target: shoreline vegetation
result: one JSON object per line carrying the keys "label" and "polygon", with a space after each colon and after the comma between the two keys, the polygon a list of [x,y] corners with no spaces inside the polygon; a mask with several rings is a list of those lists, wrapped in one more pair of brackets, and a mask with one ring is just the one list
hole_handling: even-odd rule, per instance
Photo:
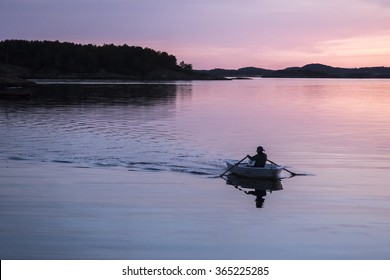
{"label": "shoreline vegetation", "polygon": [[275,70],[253,67],[248,67],[237,69],[228,69],[194,70],[191,64],[182,61],[178,63],[176,57],[165,52],[157,51],[152,49],[126,45],[118,46],[112,44],[100,46],[90,44],[84,45],[66,42],[49,41],[6,40],[0,42],[0,90],[18,87],[27,88],[37,86],[33,79],[102,80],[142,80],[146,81],[167,80],[215,80],[248,79],[255,77],[270,78],[390,78],[390,67],[339,68],[320,64],[309,64],[302,67],[290,67],[280,70]]}
{"label": "shoreline vegetation", "polygon": [[183,61],[179,63],[174,55],[152,49],[126,45],[118,46],[112,44],[100,46],[90,44],[86,45],[64,42],[50,41],[6,40],[0,42],[0,83],[1,89],[12,87],[30,87],[35,85],[32,79],[71,79],[128,80],[225,80],[225,78],[193,70],[192,65]]}

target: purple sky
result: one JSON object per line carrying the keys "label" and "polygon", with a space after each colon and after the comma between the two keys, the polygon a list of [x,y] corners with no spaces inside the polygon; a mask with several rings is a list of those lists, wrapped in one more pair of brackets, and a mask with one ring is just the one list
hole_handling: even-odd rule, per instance
{"label": "purple sky", "polygon": [[83,43],[103,44],[107,43],[137,45],[167,52],[188,63],[192,63],[195,69],[226,68],[236,68],[250,66],[277,69],[293,66],[302,66],[308,63],[320,63],[342,67],[379,66],[390,66],[390,0],[218,0],[0,0],[0,39],[56,40]]}

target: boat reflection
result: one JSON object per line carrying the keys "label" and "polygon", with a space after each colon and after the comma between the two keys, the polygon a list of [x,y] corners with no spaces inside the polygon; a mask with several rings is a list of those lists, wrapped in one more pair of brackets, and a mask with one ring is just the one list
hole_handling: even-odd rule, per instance
{"label": "boat reflection", "polygon": [[255,179],[242,177],[234,174],[229,174],[226,178],[226,184],[234,186],[237,189],[244,192],[246,194],[255,196],[256,208],[263,208],[264,206],[265,197],[267,194],[267,190],[270,194],[274,191],[283,190],[282,184],[280,179],[276,180],[266,179]]}

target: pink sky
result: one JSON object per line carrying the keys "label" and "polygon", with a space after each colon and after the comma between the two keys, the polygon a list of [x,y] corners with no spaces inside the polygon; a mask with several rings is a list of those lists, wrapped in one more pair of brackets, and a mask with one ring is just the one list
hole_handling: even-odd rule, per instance
{"label": "pink sky", "polygon": [[202,0],[16,0],[0,0],[0,39],[55,40],[82,43],[102,44],[107,43],[137,45],[167,52],[188,63],[192,63],[195,69],[228,68],[237,68],[251,66],[273,69],[279,69],[291,66],[302,66],[309,63],[321,63],[339,67],[390,66],[390,1],[385,0]]}

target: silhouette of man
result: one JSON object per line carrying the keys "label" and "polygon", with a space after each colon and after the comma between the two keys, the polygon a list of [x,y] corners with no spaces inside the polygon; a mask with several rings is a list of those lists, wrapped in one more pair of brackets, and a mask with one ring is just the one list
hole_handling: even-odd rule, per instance
{"label": "silhouette of man", "polygon": [[260,147],[257,147],[257,154],[254,156],[247,155],[247,156],[251,161],[255,161],[254,167],[264,167],[267,160],[267,156],[264,152],[264,150],[262,146],[258,146]]}

